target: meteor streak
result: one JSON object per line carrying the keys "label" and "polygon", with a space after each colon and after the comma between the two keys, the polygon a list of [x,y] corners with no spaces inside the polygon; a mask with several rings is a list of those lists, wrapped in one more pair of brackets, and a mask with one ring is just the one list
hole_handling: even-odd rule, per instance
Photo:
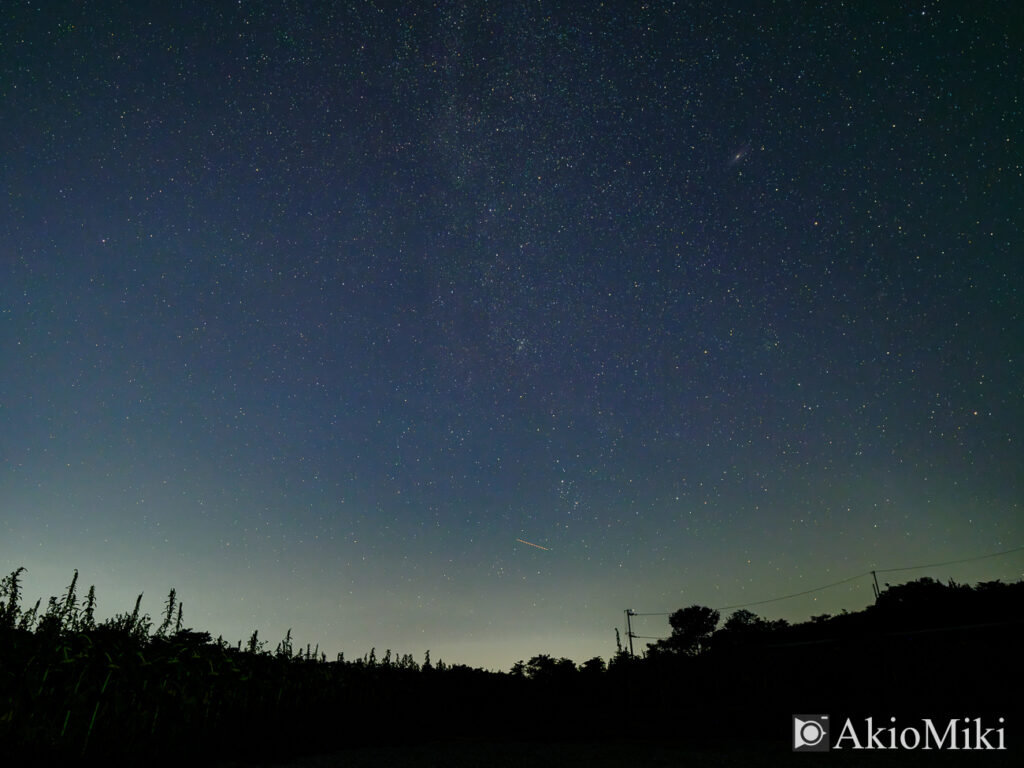
{"label": "meteor streak", "polygon": [[545,551],[550,551],[550,549],[546,547],[539,545],[533,543],[522,539],[517,537],[516,541]]}

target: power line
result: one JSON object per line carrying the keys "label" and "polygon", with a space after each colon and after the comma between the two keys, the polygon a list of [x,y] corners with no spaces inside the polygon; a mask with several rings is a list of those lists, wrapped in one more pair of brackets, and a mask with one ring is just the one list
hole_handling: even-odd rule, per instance
{"label": "power line", "polygon": [[[876,569],[857,574],[842,580],[803,591],[769,599],[719,607],[714,610],[727,610],[770,603],[805,595],[831,588],[872,574],[925,569],[969,562],[996,557],[1024,550],[1024,545],[1007,550],[961,559],[932,564],[884,569]],[[674,612],[647,612],[643,613],[633,612],[633,616],[665,616],[670,615]]]}
{"label": "power line", "polygon": [[820,591],[833,587],[870,575],[871,571],[868,571],[833,583],[796,593],[774,598],[721,607],[715,610],[727,610],[749,606],[758,605],[780,601]]}
{"label": "power line", "polygon": [[1008,554],[1022,550],[1024,550],[1024,546],[1020,546],[1007,550],[968,558],[924,565],[900,568],[876,569],[877,572],[881,573],[922,569],[957,564],[990,558]]}

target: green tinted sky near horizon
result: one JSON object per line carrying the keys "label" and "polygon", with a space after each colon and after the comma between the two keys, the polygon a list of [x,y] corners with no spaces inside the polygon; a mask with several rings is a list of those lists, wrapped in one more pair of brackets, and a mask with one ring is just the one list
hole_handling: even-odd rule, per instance
{"label": "green tinted sky near horizon", "polygon": [[[1024,67],[1013,2],[959,10],[931,2],[885,9],[799,3],[499,4],[354,4],[256,2],[152,9],[121,4],[12,6],[0,28],[0,168],[6,192],[0,210],[0,564],[27,566],[26,597],[60,594],[75,567],[97,588],[101,614],[129,610],[139,590],[153,616],[172,585],[184,601],[187,624],[237,641],[257,629],[272,645],[292,626],[296,642],[355,657],[374,647],[501,669],[539,652],[582,659],[612,653],[623,610],[666,611],[694,603],[722,607],[789,594],[868,571],[977,556],[1021,545],[1021,314],[1022,104],[1013,79]],[[870,602],[869,578],[757,610],[793,620]],[[1020,553],[917,574],[968,581],[1021,578]]]}

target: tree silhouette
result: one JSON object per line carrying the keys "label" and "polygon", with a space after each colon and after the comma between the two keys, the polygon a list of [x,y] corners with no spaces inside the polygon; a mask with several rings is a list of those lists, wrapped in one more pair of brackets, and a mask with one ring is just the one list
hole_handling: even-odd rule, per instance
{"label": "tree silhouette", "polygon": [[738,648],[747,647],[765,642],[773,632],[777,633],[785,629],[789,624],[784,620],[769,621],[746,609],[738,609],[726,620],[721,628],[715,632],[712,643],[717,648]]}
{"label": "tree silhouette", "polygon": [[531,658],[526,664],[525,671],[528,678],[534,680],[547,680],[552,681],[565,679],[572,676],[576,671],[576,666],[571,660],[566,658],[556,659],[546,654],[541,654]]}
{"label": "tree silhouette", "polygon": [[720,618],[719,611],[704,606],[694,605],[676,611],[668,619],[673,632],[669,637],[647,646],[653,655],[665,654],[695,656],[706,650]]}
{"label": "tree silhouette", "polygon": [[760,640],[768,630],[769,623],[749,610],[745,609],[739,609],[734,612],[714,635],[714,646],[719,647],[736,648],[750,645]]}

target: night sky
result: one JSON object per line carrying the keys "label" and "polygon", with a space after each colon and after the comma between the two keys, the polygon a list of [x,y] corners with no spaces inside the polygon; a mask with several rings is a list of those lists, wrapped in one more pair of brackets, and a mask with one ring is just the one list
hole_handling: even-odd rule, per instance
{"label": "night sky", "polygon": [[[352,658],[375,648],[500,669],[541,652],[581,660],[613,654],[624,610],[669,611],[696,603],[718,608],[791,594],[878,569],[973,557],[1024,545],[1024,325],[1024,179],[1023,12],[1019,2],[905,3],[204,2],[4,3],[0,36],[0,567],[25,566],[25,599],[61,594],[75,569],[97,589],[100,616],[129,610],[144,590],[143,609],[157,617],[170,587],[177,587],[187,625],[234,642],[257,630],[273,647],[291,626],[296,643]],[[867,576],[803,597],[754,607],[761,616],[798,620],[871,602]],[[894,583],[925,575],[973,582],[1024,576],[1024,552],[962,564],[883,576]],[[666,635],[667,622],[654,616],[633,629]]]}

